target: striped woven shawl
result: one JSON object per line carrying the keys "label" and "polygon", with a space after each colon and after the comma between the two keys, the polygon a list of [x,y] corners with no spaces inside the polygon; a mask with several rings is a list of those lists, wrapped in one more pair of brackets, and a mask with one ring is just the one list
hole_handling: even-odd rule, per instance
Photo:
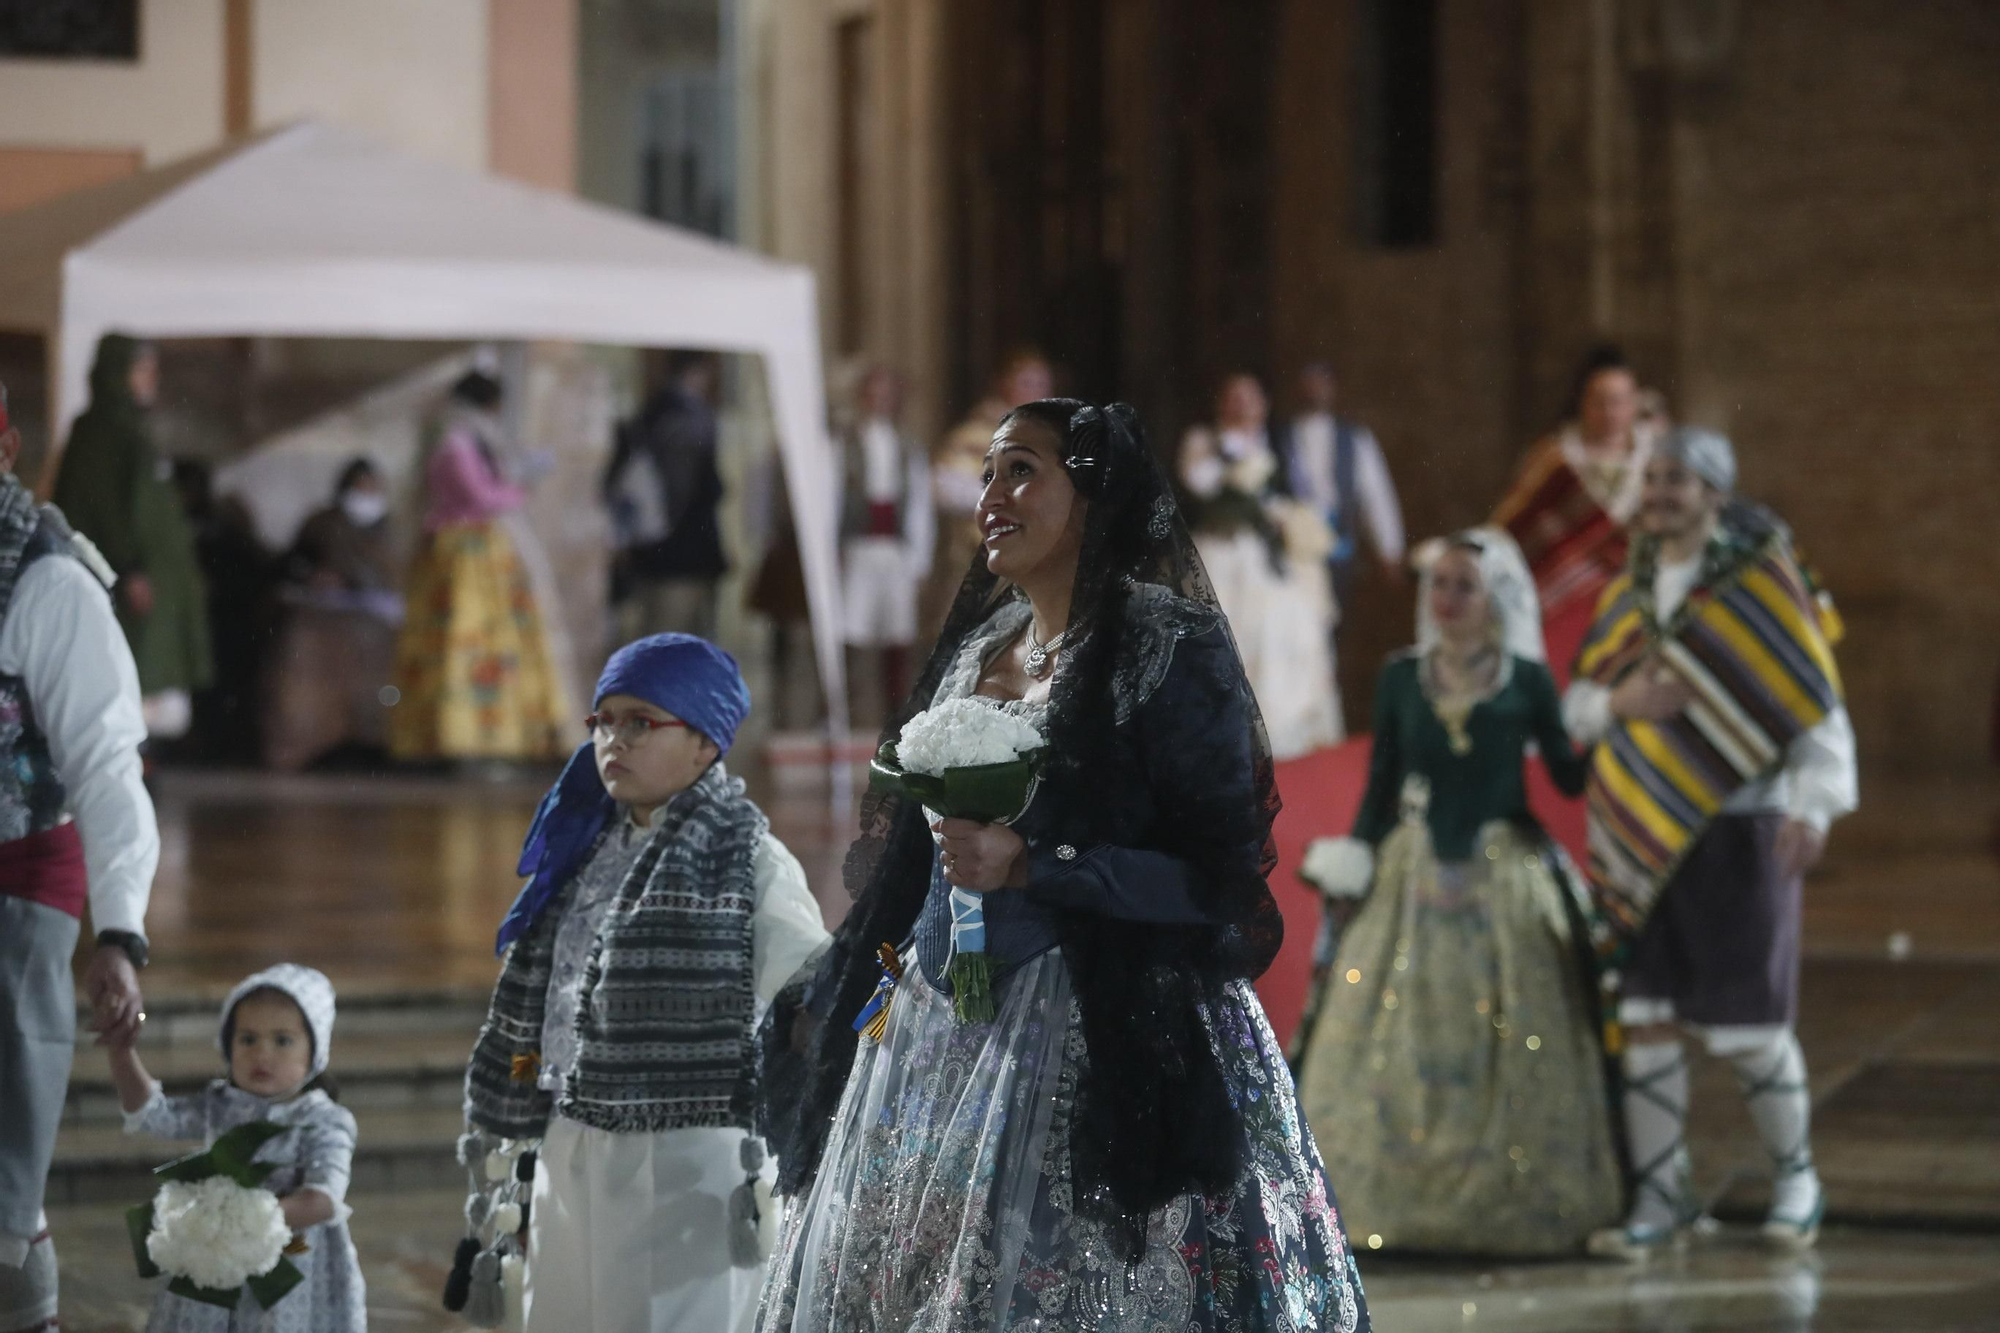
{"label": "striped woven shawl", "polygon": [[[650,1132],[700,1126],[750,1127],[755,1088],[753,942],[756,851],[768,832],[768,820],[718,762],[696,784],[671,802],[629,872],[586,965],[577,1023],[578,1053],[559,1108],[537,1084],[542,1029],[561,911],[550,910],[508,948],[485,1024],[475,1044],[465,1085],[468,1122],[479,1129],[510,1138],[540,1137],[552,1109],[578,1123],[613,1132]],[[570,884],[558,902],[566,910]]]}
{"label": "striped woven shawl", "polygon": [[1619,720],[1594,753],[1587,795],[1589,872],[1602,916],[1615,939],[1636,938],[1665,884],[1698,837],[1735,791],[1782,768],[1789,745],[1841,704],[1841,686],[1821,608],[1782,528],[1762,532],[1719,572],[1691,591],[1684,605],[1664,627],[1656,617],[1650,578],[1627,570],[1606,588],[1575,668],[1577,677],[1610,687],[1649,658],[1681,677],[1695,697],[1683,712],[1666,723]]}

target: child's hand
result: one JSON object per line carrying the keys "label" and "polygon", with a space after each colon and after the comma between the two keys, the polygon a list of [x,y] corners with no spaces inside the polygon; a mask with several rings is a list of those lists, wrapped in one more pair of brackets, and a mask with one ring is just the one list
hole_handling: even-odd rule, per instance
{"label": "child's hand", "polygon": [[136,1049],[138,1034],[137,1029],[116,1028],[107,1031],[99,1040],[99,1044],[104,1046],[113,1055],[129,1054]]}
{"label": "child's hand", "polygon": [[287,1225],[295,1232],[303,1232],[311,1227],[331,1220],[335,1213],[335,1207],[329,1196],[315,1188],[304,1188],[280,1197],[281,1210]]}

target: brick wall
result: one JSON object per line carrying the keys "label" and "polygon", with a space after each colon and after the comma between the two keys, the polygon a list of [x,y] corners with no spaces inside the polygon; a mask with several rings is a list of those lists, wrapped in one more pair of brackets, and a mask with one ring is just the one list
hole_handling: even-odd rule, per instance
{"label": "brick wall", "polygon": [[[1278,73],[1274,341],[1280,365],[1329,354],[1343,367],[1346,402],[1384,437],[1417,535],[1475,520],[1487,511],[1527,440],[1551,417],[1566,368],[1591,337],[1623,340],[1681,417],[1728,430],[1741,449],[1745,487],[1791,519],[1848,614],[1851,637],[1841,656],[1869,772],[1981,769],[2000,658],[2000,563],[1992,530],[2000,501],[2000,63],[2000,7],[1975,0],[1778,0],[1689,6],[1670,0],[1440,0],[1440,241],[1423,251],[1375,251],[1357,242],[1351,191],[1351,6],[1291,0]],[[1356,693],[1382,646],[1408,636],[1407,599],[1365,598],[1344,673]]]}
{"label": "brick wall", "polygon": [[1994,522],[2000,507],[2000,120],[2000,7],[1973,0],[1769,0],[1742,7],[1743,29],[1731,86],[1701,125],[1711,230],[1701,246],[1702,341],[1685,372],[1687,410],[1729,428],[1740,446],[1746,488],[1788,515],[1846,609],[1852,634],[1841,655],[1865,755],[1886,767],[1975,768],[1981,764],[2000,659],[2000,560]]}

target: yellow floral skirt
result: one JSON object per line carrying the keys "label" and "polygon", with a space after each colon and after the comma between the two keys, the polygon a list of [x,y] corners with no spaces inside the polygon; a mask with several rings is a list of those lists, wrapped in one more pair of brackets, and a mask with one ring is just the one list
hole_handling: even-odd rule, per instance
{"label": "yellow floral skirt", "polygon": [[402,759],[529,760],[558,757],[569,752],[568,733],[577,729],[553,667],[542,615],[521,557],[498,522],[445,527],[430,537],[412,569],[405,624],[398,641],[395,680],[400,697],[390,714],[389,743],[392,754]]}
{"label": "yellow floral skirt", "polygon": [[1565,891],[1541,846],[1504,822],[1487,824],[1468,863],[1440,863],[1422,821],[1406,821],[1382,844],[1373,891],[1340,940],[1299,1068],[1300,1103],[1319,1145],[1356,1249],[1550,1256],[1578,1251],[1591,1230],[1615,1222],[1622,1205],[1622,1182],[1612,1132],[1598,1029],[1573,944]]}

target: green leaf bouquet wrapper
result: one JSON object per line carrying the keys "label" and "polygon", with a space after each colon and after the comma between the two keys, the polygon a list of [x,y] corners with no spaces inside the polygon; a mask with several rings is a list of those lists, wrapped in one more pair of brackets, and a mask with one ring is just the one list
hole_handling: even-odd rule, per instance
{"label": "green leaf bouquet wrapper", "polygon": [[[898,762],[896,741],[884,742],[870,766],[870,785],[872,789],[901,795],[947,817],[991,824],[1009,824],[1027,809],[1038,783],[1044,749],[1029,750],[1005,762],[949,768],[938,775],[908,772]],[[990,961],[984,950],[984,923],[976,898],[968,906],[962,900],[974,897],[955,890],[953,908],[953,952],[947,975],[952,987],[954,1011],[960,1022],[992,1022],[996,1014]]]}
{"label": "green leaf bouquet wrapper", "polygon": [[[222,1134],[209,1149],[171,1161],[155,1169],[154,1175],[162,1180],[193,1183],[221,1175],[248,1189],[260,1188],[275,1165],[251,1160],[264,1143],[285,1132],[284,1128],[267,1121],[253,1121]],[[248,1279],[241,1288],[224,1291],[199,1286],[186,1277],[175,1277],[166,1288],[175,1295],[234,1310],[246,1288],[264,1309],[271,1309],[303,1281],[303,1273],[283,1256],[269,1272]],[[160,1277],[162,1270],[152,1261],[147,1240],[153,1229],[155,1205],[150,1201],[127,1210],[126,1221],[140,1278]]]}

